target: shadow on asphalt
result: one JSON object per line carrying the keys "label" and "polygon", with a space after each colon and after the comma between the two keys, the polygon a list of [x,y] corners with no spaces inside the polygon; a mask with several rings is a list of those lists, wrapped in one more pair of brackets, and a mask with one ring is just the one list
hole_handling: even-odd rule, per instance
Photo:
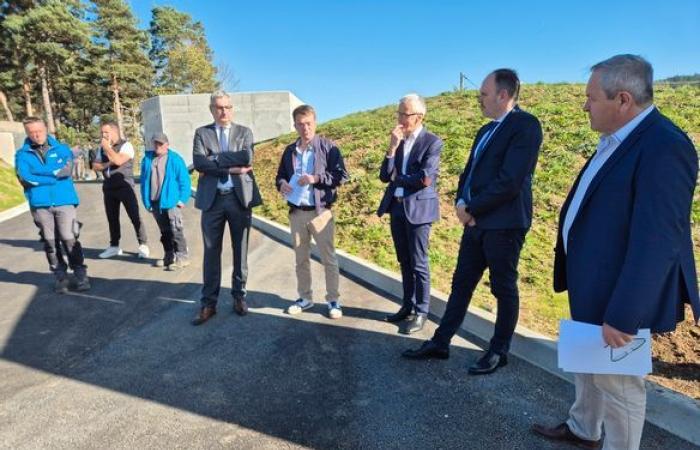
{"label": "shadow on asphalt", "polygon": [[[0,239],[0,245],[4,245],[22,248],[29,248],[39,253],[44,254],[43,244],[37,236],[37,240],[15,239]],[[138,253],[135,249],[132,252],[127,249],[123,249],[123,255],[112,259],[123,259],[125,263],[135,264],[152,265],[154,260],[151,258],[142,259],[137,257]],[[104,251],[106,247],[104,248],[92,248],[83,246],[83,253],[84,257],[88,262],[85,264],[89,264],[89,260],[98,260],[100,259],[98,255]]]}
{"label": "shadow on asphalt", "polygon": [[[330,448],[342,442],[344,447],[361,447],[374,425],[380,435],[387,424],[354,423],[361,417],[354,409],[390,410],[385,412],[403,424],[405,411],[393,410],[399,405],[409,411],[428,402],[450,402],[450,390],[415,389],[434,375],[441,362],[408,363],[400,358],[398,349],[418,345],[420,340],[343,326],[342,320],[322,324],[306,321],[314,315],[327,315],[326,304],[317,304],[300,319],[280,313],[293,301],[269,293],[249,292],[250,312],[247,317],[236,317],[222,292],[218,313],[210,322],[200,327],[192,327],[188,322],[199,306],[193,301],[199,294],[200,284],[91,277],[92,289],[87,293],[57,295],[52,292],[53,277],[50,273],[29,271],[16,273],[0,267],[0,282],[32,285],[38,287],[34,297],[15,327],[0,356],[5,359],[40,370],[231,423],[313,448]],[[376,321],[385,315],[376,311],[344,307],[345,318]],[[452,354],[461,361],[472,361],[478,354],[474,351],[455,347]],[[435,417],[435,427],[441,423],[441,417]]]}

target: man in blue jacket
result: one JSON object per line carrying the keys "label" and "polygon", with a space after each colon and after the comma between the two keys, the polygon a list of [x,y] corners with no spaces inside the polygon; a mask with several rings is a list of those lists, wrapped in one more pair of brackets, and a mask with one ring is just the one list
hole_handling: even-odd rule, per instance
{"label": "man in blue jacket", "polygon": [[[15,158],[16,173],[24,189],[33,219],[39,230],[50,267],[56,278],[54,288],[56,293],[66,293],[69,287],[79,291],[84,291],[90,289],[82,248],[78,239],[81,225],[76,219],[76,209],[79,201],[72,179],[73,154],[69,148],[48,134],[45,122],[40,117],[28,116],[23,122],[27,137],[23,146],[16,151]],[[67,273],[68,265],[73,271],[75,279],[72,283]],[[63,260],[63,250],[67,254],[68,264]]]}
{"label": "man in blue jacket", "polygon": [[152,139],[154,151],[146,151],[141,164],[140,188],[142,200],[145,208],[152,212],[160,230],[162,243],[164,250],[163,264],[167,270],[175,270],[189,265],[188,251],[185,237],[182,210],[189,199],[191,194],[191,183],[185,162],[179,154],[169,148],[169,142],[167,136],[163,133],[156,133]]}
{"label": "man in blue jacket", "polygon": [[[653,332],[670,332],[684,317],[685,303],[690,303],[697,319],[700,315],[700,305],[690,226],[691,207],[698,169],[698,158],[694,146],[686,134],[657,110],[653,103],[653,73],[651,65],[641,57],[633,55],[617,55],[594,66],[587,87],[584,109],[589,115],[591,128],[601,134],[597,149],[582,170],[561,209],[554,265],[554,290],[568,292],[572,320],[601,326],[601,341],[612,348],[622,347],[631,341],[639,329],[649,329]],[[554,427],[535,425],[533,431],[550,439],[589,448],[598,448],[605,428],[604,449],[639,449],[644,422],[646,399],[644,378],[638,376],[576,373],[575,378],[576,397],[566,421]]]}
{"label": "man in blue jacket", "polygon": [[423,122],[427,109],[424,100],[416,94],[409,94],[400,99],[396,116],[397,124],[390,134],[389,147],[380,169],[380,180],[388,184],[377,211],[378,217],[389,213],[391,233],[402,276],[403,296],[402,305],[398,312],[385,318],[387,322],[398,323],[410,319],[401,331],[407,334],[416,333],[422,329],[429,313],[430,292],[429,241],[432,223],[440,218],[438,194],[436,190],[443,141],[424,127]]}

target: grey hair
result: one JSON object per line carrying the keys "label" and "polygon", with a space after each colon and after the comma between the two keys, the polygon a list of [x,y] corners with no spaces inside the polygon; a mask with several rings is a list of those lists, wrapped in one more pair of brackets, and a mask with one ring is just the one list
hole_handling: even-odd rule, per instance
{"label": "grey hair", "polygon": [[649,104],[653,101],[653,69],[650,63],[640,56],[628,54],[621,54],[612,57],[596,64],[591,68],[591,72],[599,72],[601,86],[607,97],[611,99],[620,92],[624,91],[628,92],[639,106],[645,106]]}
{"label": "grey hair", "polygon": [[210,97],[210,106],[214,105],[215,101],[220,98],[227,98],[231,99],[230,95],[226,92],[222,90],[218,90],[214,92],[213,92]]}
{"label": "grey hair", "polygon": [[406,103],[412,103],[417,106],[415,112],[420,114],[425,115],[427,111],[427,107],[424,99],[416,93],[411,93],[404,96],[399,100],[399,104]]}

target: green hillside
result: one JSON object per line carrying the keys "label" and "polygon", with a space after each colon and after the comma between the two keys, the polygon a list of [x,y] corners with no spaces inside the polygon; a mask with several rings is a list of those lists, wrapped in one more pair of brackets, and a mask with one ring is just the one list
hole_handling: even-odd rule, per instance
{"label": "green hillside", "polygon": [[0,160],[0,212],[18,205],[24,201],[24,196],[20,185],[15,175],[14,169],[4,162]]}
{"label": "green hillside", "polygon": [[[544,138],[534,182],[534,222],[523,250],[520,269],[520,284],[522,301],[521,324],[551,334],[556,333],[558,319],[568,314],[565,296],[554,294],[551,288],[552,261],[558,211],[576,175],[588,156],[595,150],[597,135],[589,129],[587,116],[581,109],[584,102],[584,85],[559,84],[552,85],[537,84],[522,87],[520,106],[537,116],[543,122]],[[318,132],[336,141],[344,155],[352,180],[340,189],[339,201],[335,211],[337,222],[337,247],[398,272],[387,217],[380,219],[375,215],[384,187],[377,177],[388,141],[388,135],[395,122],[395,104],[380,109],[352,114],[319,126]],[[462,229],[453,213],[453,203],[458,177],[464,166],[471,143],[479,127],[488,121],[481,116],[475,91],[446,93],[428,99],[427,127],[446,141],[441,160],[441,178],[439,184],[442,218],[433,228],[430,253],[433,286],[448,293]],[[288,223],[285,203],[274,187],[274,177],[282,149],[296,138],[291,134],[256,146],[255,171],[266,203],[256,212],[281,223]],[[700,86],[683,86],[674,88],[660,87],[656,94],[656,103],[661,111],[690,133],[696,145],[700,140]],[[485,281],[478,289],[473,304],[492,310],[494,304]],[[700,218],[700,210],[696,201],[693,213],[694,223]],[[695,225],[694,237],[696,244],[700,237]]]}

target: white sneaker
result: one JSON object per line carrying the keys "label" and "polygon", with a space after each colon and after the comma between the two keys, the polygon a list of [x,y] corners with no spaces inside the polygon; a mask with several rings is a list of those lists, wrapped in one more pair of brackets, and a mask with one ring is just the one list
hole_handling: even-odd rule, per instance
{"label": "white sneaker", "polygon": [[141,244],[138,248],[138,258],[144,259],[149,257],[150,253],[149,247],[145,244]]}
{"label": "white sneaker", "polygon": [[311,308],[313,306],[313,302],[305,299],[301,299],[296,300],[294,304],[293,304],[287,308],[287,313],[291,315],[295,315],[300,313],[306,310]]}
{"label": "white sneaker", "polygon": [[102,259],[104,259],[111,258],[115,256],[121,256],[123,252],[121,248],[116,246],[110,246],[97,256]]}
{"label": "white sneaker", "polygon": [[329,317],[332,319],[340,319],[343,315],[341,307],[338,301],[330,301],[332,302],[328,302],[329,313]]}

